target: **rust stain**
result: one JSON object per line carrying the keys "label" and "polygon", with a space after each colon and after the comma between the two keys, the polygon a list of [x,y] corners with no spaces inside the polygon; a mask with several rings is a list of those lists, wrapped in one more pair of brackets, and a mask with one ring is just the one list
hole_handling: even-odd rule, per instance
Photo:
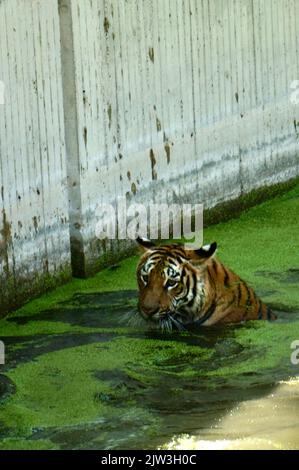
{"label": "rust stain", "polygon": [[129,170],[127,173],[127,177],[130,182],[131,179],[131,174]]}
{"label": "rust stain", "polygon": [[5,210],[3,210],[2,213],[3,215],[2,220],[3,226],[1,230],[0,231],[1,236],[2,236],[4,244],[7,246],[7,245],[11,244],[12,238],[11,228],[11,224],[8,222]]}
{"label": "rust stain", "polygon": [[110,26],[110,25],[109,21],[107,17],[104,18],[104,24],[103,22],[105,32],[107,36]]}
{"label": "rust stain", "polygon": [[151,46],[149,49],[149,55],[150,59],[154,64],[154,50]]}
{"label": "rust stain", "polygon": [[84,107],[87,103],[87,99],[85,90],[83,90],[83,101]]}
{"label": "rust stain", "polygon": [[131,185],[131,192],[135,195],[137,191],[136,184],[133,182]]}
{"label": "rust stain", "polygon": [[170,162],[170,146],[168,142],[167,142],[164,147],[166,153],[167,163],[168,165]]}
{"label": "rust stain", "polygon": [[87,144],[87,127],[84,127],[83,131],[83,135],[85,146],[86,148]]}
{"label": "rust stain", "polygon": [[150,149],[150,156],[151,164],[152,176],[152,180],[157,180],[157,174],[155,169],[156,161],[155,156],[153,150],[154,149]]}
{"label": "rust stain", "polygon": [[34,216],[33,219],[33,223],[35,231],[36,233],[38,230],[38,220],[36,216]]}
{"label": "rust stain", "polygon": [[158,118],[157,116],[156,119],[156,124],[157,132],[160,132],[161,130],[161,123],[159,119]]}
{"label": "rust stain", "polygon": [[107,115],[108,113],[109,125],[109,129],[111,128],[112,116],[112,109],[111,104],[108,104]]}
{"label": "rust stain", "polygon": [[0,260],[4,260],[5,264],[4,270],[7,274],[9,271],[9,265],[8,250],[8,246],[11,245],[12,241],[11,224],[8,222],[5,210],[3,210],[2,213],[2,222],[3,226],[0,232],[1,237],[0,242]]}

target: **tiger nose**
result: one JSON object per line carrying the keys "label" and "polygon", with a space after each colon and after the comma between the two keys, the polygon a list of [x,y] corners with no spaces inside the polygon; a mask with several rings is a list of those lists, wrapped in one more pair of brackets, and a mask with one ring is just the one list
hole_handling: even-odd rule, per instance
{"label": "tiger nose", "polygon": [[141,307],[143,312],[148,316],[151,316],[158,312],[159,308],[159,305],[157,304],[147,304],[146,302],[144,303],[143,303]]}

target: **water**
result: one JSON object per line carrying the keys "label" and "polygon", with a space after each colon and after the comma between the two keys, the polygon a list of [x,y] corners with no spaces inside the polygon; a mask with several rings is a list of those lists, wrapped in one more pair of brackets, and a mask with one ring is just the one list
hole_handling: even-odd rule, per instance
{"label": "water", "polygon": [[60,304],[56,309],[42,312],[37,316],[15,316],[7,319],[3,330],[7,353],[7,363],[0,377],[0,397],[1,413],[0,448],[35,448],[39,445],[64,449],[188,449],[299,448],[299,394],[298,367],[290,363],[290,343],[299,333],[299,316],[297,312],[278,312],[280,318],[277,323],[253,322],[249,324],[205,329],[186,333],[174,332],[170,334],[153,330],[146,325],[128,326],[128,320],[136,310],[136,291],[75,295],[71,300]]}

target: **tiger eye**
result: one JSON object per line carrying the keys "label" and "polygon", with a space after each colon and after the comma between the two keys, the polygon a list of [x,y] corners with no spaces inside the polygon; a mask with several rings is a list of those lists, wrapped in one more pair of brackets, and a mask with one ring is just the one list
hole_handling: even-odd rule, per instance
{"label": "tiger eye", "polygon": [[168,279],[167,284],[166,282],[166,287],[173,287],[178,284],[178,282],[174,280]]}

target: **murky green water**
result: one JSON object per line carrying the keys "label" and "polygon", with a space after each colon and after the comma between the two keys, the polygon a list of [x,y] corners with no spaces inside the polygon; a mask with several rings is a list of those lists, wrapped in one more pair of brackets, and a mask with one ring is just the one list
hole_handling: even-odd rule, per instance
{"label": "murky green water", "polygon": [[205,233],[206,241],[218,240],[220,258],[252,284],[263,299],[276,310],[279,320],[272,323],[260,321],[234,326],[206,328],[190,332],[161,333],[144,325],[130,326],[128,320],[136,308],[137,295],[135,276],[136,257],[130,258],[113,269],[106,270],[90,280],[74,282],[29,304],[0,322],[0,338],[6,344],[6,366],[0,366],[0,448],[119,449],[198,448],[299,448],[299,366],[291,363],[291,343],[299,338],[299,239],[298,235],[299,187],[286,195],[252,209],[236,220],[209,228]]}
{"label": "murky green water", "polygon": [[[256,444],[286,447],[299,447],[299,429],[294,420],[294,416],[299,417],[299,386],[292,386],[290,394],[280,394],[280,383],[288,380],[296,371],[290,360],[290,344],[294,337],[294,328],[299,333],[299,314],[280,313],[280,321],[273,323],[258,322],[232,327],[203,329],[197,332],[164,334],[148,328],[127,327],[127,317],[135,309],[136,291],[75,295],[70,304],[63,304],[53,311],[42,312],[34,319],[36,331],[34,335],[4,338],[7,348],[7,374],[0,376],[2,400],[1,411],[1,431],[2,447],[32,447],[43,445],[65,449],[73,448],[104,449],[130,449],[186,446],[191,448],[218,445],[243,445],[247,438],[257,439],[257,430],[261,436]],[[277,439],[272,441],[272,432],[281,428],[281,409],[285,410],[283,416],[297,434]],[[7,324],[18,324],[25,334],[32,325],[32,317],[21,316],[8,319]],[[66,332],[55,335],[42,333],[43,326],[49,322],[65,326]],[[266,412],[268,421],[261,419],[261,414]],[[252,340],[256,335],[259,339],[255,344]],[[269,396],[276,396],[276,400],[269,400]],[[273,344],[277,344],[277,350],[273,350]],[[274,413],[277,405],[280,413]]]}

